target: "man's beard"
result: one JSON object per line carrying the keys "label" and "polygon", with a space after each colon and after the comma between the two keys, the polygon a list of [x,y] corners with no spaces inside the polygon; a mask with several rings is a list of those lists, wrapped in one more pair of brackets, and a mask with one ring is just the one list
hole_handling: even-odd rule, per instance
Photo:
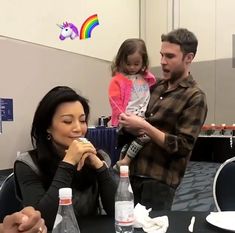
{"label": "man's beard", "polygon": [[177,71],[176,71],[172,73],[170,78],[169,81],[170,84],[174,84],[175,83],[182,78],[183,78],[183,75],[185,71],[182,69]]}

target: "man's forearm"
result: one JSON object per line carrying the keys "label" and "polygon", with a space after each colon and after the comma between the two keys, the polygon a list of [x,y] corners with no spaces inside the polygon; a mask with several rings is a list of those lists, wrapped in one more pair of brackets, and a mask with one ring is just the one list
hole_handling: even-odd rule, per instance
{"label": "man's forearm", "polygon": [[165,137],[165,133],[156,128],[146,121],[145,122],[143,126],[143,130],[152,140],[153,141],[157,144],[162,147],[164,147]]}

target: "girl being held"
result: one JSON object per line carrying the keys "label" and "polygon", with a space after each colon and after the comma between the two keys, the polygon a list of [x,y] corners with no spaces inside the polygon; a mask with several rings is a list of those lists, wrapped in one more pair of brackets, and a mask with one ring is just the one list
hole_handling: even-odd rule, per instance
{"label": "girl being held", "polygon": [[[109,100],[112,111],[111,122],[112,126],[119,126],[120,130],[119,119],[119,115],[123,112],[130,114],[134,114],[138,116],[145,117],[145,114],[150,97],[150,87],[156,83],[156,80],[153,74],[148,71],[149,61],[145,42],[141,39],[134,38],[125,40],[120,47],[111,68],[112,70],[112,79],[109,86]],[[128,144],[126,144],[122,147],[120,158],[121,158],[114,167],[118,170],[121,165],[129,165],[131,160],[135,157],[144,144],[151,140],[146,134],[141,134]]]}

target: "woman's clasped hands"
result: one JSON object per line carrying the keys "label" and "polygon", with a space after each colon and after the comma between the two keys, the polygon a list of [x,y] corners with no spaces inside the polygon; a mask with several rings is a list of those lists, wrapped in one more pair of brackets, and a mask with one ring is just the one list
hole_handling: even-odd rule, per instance
{"label": "woman's clasped hands", "polygon": [[80,138],[76,140],[75,140],[71,143],[69,147],[66,151],[65,157],[64,157],[63,161],[70,163],[74,165],[77,165],[77,170],[81,170],[85,163],[89,165],[95,169],[98,169],[103,166],[103,162],[97,156],[97,152],[95,148],[92,143],[85,138]]}

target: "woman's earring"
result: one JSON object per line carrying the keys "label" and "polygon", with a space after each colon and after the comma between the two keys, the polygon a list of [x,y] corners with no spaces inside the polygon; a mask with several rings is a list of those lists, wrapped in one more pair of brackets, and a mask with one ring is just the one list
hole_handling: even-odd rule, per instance
{"label": "woman's earring", "polygon": [[48,132],[47,139],[49,142],[51,140],[51,136]]}

